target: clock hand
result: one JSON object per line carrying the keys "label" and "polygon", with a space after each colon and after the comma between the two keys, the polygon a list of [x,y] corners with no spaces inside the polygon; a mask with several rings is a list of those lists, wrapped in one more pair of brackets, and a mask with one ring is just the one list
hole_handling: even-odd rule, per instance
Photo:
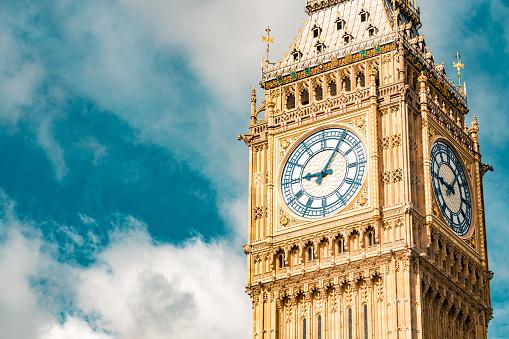
{"label": "clock hand", "polygon": [[318,177],[315,181],[317,184],[321,184],[322,179],[326,176],[329,175],[330,175],[334,172],[333,171],[332,169],[328,169],[330,170],[320,172]]}
{"label": "clock hand", "polygon": [[312,179],[310,178],[319,177],[321,176],[321,172],[320,172],[313,174],[309,173],[305,176],[303,178],[309,181]]}
{"label": "clock hand", "polygon": [[451,195],[449,193],[450,186],[445,180],[443,177],[440,176],[438,177],[440,182],[447,188],[447,195]]}
{"label": "clock hand", "polygon": [[322,171],[323,174],[327,169],[332,161],[343,140],[346,133],[346,130],[344,130],[342,135],[334,151],[329,159],[329,160]]}
{"label": "clock hand", "polygon": [[449,187],[448,189],[448,193],[456,194],[455,193],[455,192],[454,188],[455,184],[457,181],[459,173],[458,174],[457,173],[453,182]]}

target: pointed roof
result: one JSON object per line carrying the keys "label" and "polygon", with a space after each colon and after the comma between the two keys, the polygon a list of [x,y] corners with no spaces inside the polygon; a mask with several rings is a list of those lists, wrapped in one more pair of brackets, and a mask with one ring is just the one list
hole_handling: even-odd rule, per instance
{"label": "pointed roof", "polygon": [[[271,68],[264,78],[264,81],[272,79],[295,71],[329,62],[334,59],[340,59],[364,50],[372,49],[376,46],[382,46],[394,42],[396,38],[391,20],[393,13],[392,4],[386,0],[333,0],[319,1],[308,1],[307,11],[310,17],[290,50],[298,50],[301,54],[297,59],[292,56],[293,52],[286,55],[283,61]],[[316,45],[319,40],[327,47],[324,51],[317,51]],[[376,33],[371,37],[368,29],[370,25],[376,27]],[[368,12],[368,20],[361,21],[361,12]],[[345,23],[340,30],[337,25],[338,19]],[[345,32],[350,36],[349,42],[345,42]],[[319,34],[317,38],[315,33],[318,28]]]}

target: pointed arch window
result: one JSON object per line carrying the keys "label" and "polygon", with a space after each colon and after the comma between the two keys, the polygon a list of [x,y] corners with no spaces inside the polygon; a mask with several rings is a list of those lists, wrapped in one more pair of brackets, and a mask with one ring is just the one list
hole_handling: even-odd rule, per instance
{"label": "pointed arch window", "polygon": [[322,320],[321,315],[318,315],[318,339],[322,339],[322,330],[321,332],[322,326]]}
{"label": "pointed arch window", "polygon": [[319,54],[323,52],[325,50],[326,46],[322,41],[318,41],[315,45],[317,55],[318,54]]}
{"label": "pointed arch window", "polygon": [[312,29],[313,34],[313,38],[317,38],[321,35],[322,29],[316,24],[315,24]]}
{"label": "pointed arch window", "polygon": [[342,18],[338,17],[335,22],[336,23],[336,27],[338,31],[341,30],[342,30],[346,27],[346,23]]}
{"label": "pointed arch window", "polygon": [[353,37],[350,33],[346,32],[345,32],[342,37],[343,37],[344,43],[346,44],[350,43],[353,39]]}
{"label": "pointed arch window", "polygon": [[349,76],[345,76],[342,80],[343,87],[343,91],[348,92],[352,91],[351,90],[351,81]]}
{"label": "pointed arch window", "polygon": [[306,329],[307,325],[306,327],[307,323],[306,325],[306,320],[304,317],[303,322],[303,339],[306,339],[306,333],[307,327]]}
{"label": "pointed arch window", "polygon": [[369,14],[365,8],[362,8],[360,12],[359,13],[360,17],[360,21],[362,22],[366,22],[368,20],[369,16]]}
{"label": "pointed arch window", "polygon": [[284,254],[280,254],[278,257],[278,267],[281,269],[286,267],[285,261]]}
{"label": "pointed arch window", "polygon": [[291,54],[292,54],[293,58],[293,59],[295,62],[300,60],[302,56],[302,54],[298,49],[294,48],[294,49]]}
{"label": "pointed arch window", "polygon": [[308,261],[312,261],[317,259],[316,258],[314,250],[314,245],[313,247],[312,245],[308,247]]}
{"label": "pointed arch window", "polygon": [[370,25],[366,28],[370,37],[371,37],[375,36],[378,31],[378,30],[371,22]]}
{"label": "pointed arch window", "polygon": [[288,95],[286,101],[286,108],[289,109],[294,109],[295,107],[295,95],[292,93]]}
{"label": "pointed arch window", "polygon": [[372,229],[371,228],[368,232],[368,246],[374,246],[378,243],[376,243],[375,231]]}
{"label": "pointed arch window", "polygon": [[308,90],[304,89],[301,93],[301,104],[304,105],[308,105],[309,103],[309,94]]}
{"label": "pointed arch window", "polygon": [[337,94],[337,86],[335,81],[331,81],[329,84],[330,97],[331,96],[336,96]]}
{"label": "pointed arch window", "polygon": [[366,305],[364,305],[364,335],[365,339],[369,339],[368,322],[368,306]]}
{"label": "pointed arch window", "polygon": [[338,254],[341,254],[345,252],[345,243],[343,238],[340,238],[338,241]]}
{"label": "pointed arch window", "polygon": [[353,325],[352,314],[352,310],[350,307],[348,310],[348,327],[349,339],[353,339]]}
{"label": "pointed arch window", "polygon": [[317,101],[321,101],[323,98],[323,90],[321,85],[319,85],[315,87],[315,100]]}

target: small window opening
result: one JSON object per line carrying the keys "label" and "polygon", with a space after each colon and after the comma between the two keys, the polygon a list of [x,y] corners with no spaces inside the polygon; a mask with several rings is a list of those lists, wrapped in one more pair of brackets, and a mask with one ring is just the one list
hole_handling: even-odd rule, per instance
{"label": "small window opening", "polygon": [[345,28],[345,21],[343,19],[339,18],[336,21],[337,31],[341,30]]}
{"label": "small window opening", "polygon": [[323,52],[326,46],[321,42],[320,41],[315,45],[317,54],[319,54]]}
{"label": "small window opening", "polygon": [[376,242],[375,235],[374,231],[369,231],[368,236],[368,246],[372,246],[376,245]]}
{"label": "small window opening", "polygon": [[313,245],[312,247],[311,245],[308,249],[308,261],[314,261],[316,258],[314,251]]}
{"label": "small window opening", "polygon": [[295,98],[294,94],[291,94],[287,97],[286,104],[287,109],[294,109],[295,107]]}
{"label": "small window opening", "polygon": [[302,54],[299,50],[295,49],[294,49],[292,53],[292,54],[294,61],[299,61],[302,55]]}
{"label": "small window opening", "polygon": [[345,35],[344,38],[343,36],[345,44],[348,44],[350,42],[351,38],[349,35]]}
{"label": "small window opening", "polygon": [[352,310],[350,307],[348,310],[348,327],[349,339],[353,339],[353,323],[352,314]]}
{"label": "small window opening", "polygon": [[361,22],[366,22],[368,19],[369,14],[364,8],[360,11],[359,15],[360,13],[360,18]]}
{"label": "small window opening", "polygon": [[372,37],[375,35],[375,28],[369,28],[368,33],[369,31],[369,36]]}
{"label": "small window opening", "polygon": [[301,96],[301,104],[304,105],[308,105],[309,103],[309,92],[307,90],[303,90],[305,91],[302,91]]}
{"label": "small window opening", "polygon": [[279,264],[279,268],[281,269],[286,267],[285,263],[284,256],[283,254],[280,254],[278,258]]}
{"label": "small window opening", "polygon": [[306,334],[307,328],[306,324],[306,320],[304,317],[303,322],[303,339],[306,339]]}
{"label": "small window opening", "polygon": [[317,101],[321,101],[323,98],[323,90],[321,86],[317,86],[315,89],[315,100]]}
{"label": "small window opening", "polygon": [[357,78],[356,86],[359,87],[365,87],[365,77],[364,73],[358,73]]}
{"label": "small window opening", "polygon": [[369,339],[368,322],[368,306],[366,305],[364,305],[364,335],[365,339]]}
{"label": "small window opening", "polygon": [[343,78],[343,91],[346,92],[350,92],[351,90],[351,81],[349,76]]}
{"label": "small window opening", "polygon": [[342,240],[341,238],[338,242],[338,253],[340,254],[345,253],[345,246],[343,238]]}
{"label": "small window opening", "polygon": [[336,82],[333,81],[329,83],[330,96],[336,96],[337,94],[337,87]]}
{"label": "small window opening", "polygon": [[322,339],[322,330],[321,332],[322,322],[321,315],[318,315],[318,339]]}
{"label": "small window opening", "polygon": [[322,29],[318,26],[315,24],[312,30],[313,32],[313,38],[318,38],[320,35],[322,31]]}

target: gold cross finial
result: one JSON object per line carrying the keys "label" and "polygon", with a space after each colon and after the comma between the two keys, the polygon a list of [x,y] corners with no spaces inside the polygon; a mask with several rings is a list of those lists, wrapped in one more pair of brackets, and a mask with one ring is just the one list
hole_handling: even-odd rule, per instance
{"label": "gold cross finial", "polygon": [[268,67],[269,62],[269,58],[270,44],[274,42],[274,39],[270,37],[270,33],[271,31],[269,25],[265,31],[267,32],[267,37],[263,36],[262,37],[263,41],[266,42],[266,49],[267,55],[266,64]]}
{"label": "gold cross finial", "polygon": [[461,69],[464,69],[464,64],[461,63],[461,57],[458,51],[456,56],[458,61],[457,64],[455,61],[453,64],[454,67],[457,68],[458,72],[459,82],[459,87],[461,87]]}

